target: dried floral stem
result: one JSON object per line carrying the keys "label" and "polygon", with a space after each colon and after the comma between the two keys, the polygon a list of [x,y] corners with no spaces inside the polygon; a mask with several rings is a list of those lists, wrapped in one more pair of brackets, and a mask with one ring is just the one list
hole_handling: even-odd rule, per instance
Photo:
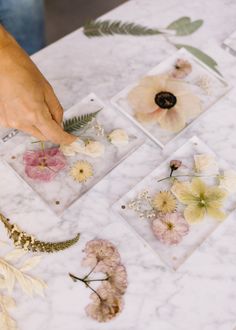
{"label": "dried floral stem", "polygon": [[171,175],[167,177],[165,177],[157,181],[158,182],[159,182],[170,179],[181,177],[217,177],[214,175],[215,176],[204,175],[206,176],[202,175],[193,175],[195,174],[191,175],[192,174],[188,175],[187,174],[185,175],[174,175],[176,176]]}
{"label": "dried floral stem", "polygon": [[84,277],[84,279],[88,278],[90,275],[90,273],[91,275],[97,266],[98,264],[98,260],[95,265],[94,264],[94,268],[93,266],[92,268],[88,274]]}
{"label": "dried floral stem", "polygon": [[11,224],[9,219],[8,219],[3,215],[0,212],[0,220],[4,225],[8,232],[9,238],[13,240],[14,244],[16,247],[20,247],[26,250],[34,252],[45,252],[50,253],[60,251],[68,248],[78,242],[79,238],[80,238],[80,234],[78,234],[73,238],[69,240],[58,242],[45,242],[37,240],[34,236],[30,235],[25,232],[20,230],[15,224]]}
{"label": "dried floral stem", "polygon": [[89,284],[90,282],[94,282],[98,281],[103,282],[101,281],[106,281],[110,278],[109,277],[102,279],[87,279],[88,275],[87,274],[84,278],[80,278],[70,273],[69,272],[69,276],[73,279],[72,280],[76,282],[76,281],[80,281],[85,284],[86,288],[87,287],[96,294],[101,301],[103,301],[102,297],[98,294],[96,290],[92,288]]}
{"label": "dried floral stem", "polygon": [[70,273],[69,272],[69,276],[75,281],[77,281],[77,280],[82,282],[86,284],[90,282],[103,281],[107,281],[109,278],[109,276],[105,278],[101,279],[87,279],[87,274],[84,278],[80,278]]}

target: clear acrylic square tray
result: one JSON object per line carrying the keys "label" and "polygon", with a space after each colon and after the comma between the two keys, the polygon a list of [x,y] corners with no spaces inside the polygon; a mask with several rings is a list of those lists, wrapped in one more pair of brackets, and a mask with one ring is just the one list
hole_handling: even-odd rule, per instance
{"label": "clear acrylic square tray", "polygon": [[[14,142],[14,147],[7,151],[5,156],[5,160],[14,171],[37,192],[53,211],[60,214],[105,176],[110,171],[143,143],[145,138],[135,126],[130,124],[124,116],[110,107],[106,106],[97,96],[91,93],[80,102],[65,112],[65,119],[93,112],[102,109],[98,114],[92,123],[101,124],[107,133],[115,129],[123,128],[129,134],[129,144],[118,147],[108,142],[104,137],[100,137],[90,130],[88,134],[93,134],[94,139],[102,142],[105,147],[105,153],[101,157],[95,158],[81,154],[77,154],[71,157],[67,157],[67,164],[65,168],[59,172],[55,178],[49,182],[44,182],[32,179],[25,174],[25,167],[23,161],[23,156],[25,151],[39,149],[40,147],[39,143],[32,144],[32,138],[26,137],[22,144],[22,136],[18,135],[11,139],[11,146]],[[69,174],[70,167],[79,160],[87,161],[93,166],[93,176],[87,182],[81,183],[75,181]]]}
{"label": "clear acrylic square tray", "polygon": [[224,41],[222,45],[222,47],[233,55],[236,56],[236,31],[235,31],[227,37]]}
{"label": "clear acrylic square tray", "polygon": [[[196,224],[189,224],[189,233],[185,236],[184,236],[182,241],[175,245],[168,245],[159,241],[152,231],[149,220],[140,218],[138,214],[134,210],[129,208],[129,203],[136,199],[141,192],[148,191],[152,197],[160,191],[166,191],[170,189],[170,181],[166,180],[159,182],[157,181],[170,175],[170,170],[169,164],[171,160],[181,160],[183,165],[178,170],[178,175],[183,175],[187,169],[193,168],[193,156],[197,154],[205,154],[215,156],[215,153],[204,143],[198,137],[193,137],[148,175],[119,200],[113,205],[113,210],[119,213],[131,229],[132,228],[139,238],[144,240],[161,259],[164,263],[176,271],[187,259],[215,229],[219,226],[221,222],[206,215],[203,221]],[[232,194],[227,200],[224,206],[224,210],[228,215],[235,208],[236,198],[235,194]],[[220,171],[230,169],[230,165],[224,161],[216,157]],[[213,180],[213,177],[204,177],[203,179],[205,183],[211,185]],[[178,206],[177,209],[179,212],[183,212],[183,208]]]}
{"label": "clear acrylic square tray", "polygon": [[[58,229],[58,224],[60,220],[46,205],[44,201],[33,191],[31,187],[18,176],[9,166],[5,161],[0,161],[0,180],[2,189],[0,195],[1,200],[0,211],[4,216],[10,219],[11,223],[15,223],[23,230],[30,234],[38,234],[40,239],[45,240],[64,239],[61,235],[60,229]],[[6,230],[3,230],[4,226],[1,226],[1,232],[0,239],[3,240],[7,239]],[[69,238],[66,234],[65,239]],[[70,235],[69,231],[67,235]]]}
{"label": "clear acrylic square tray", "polygon": [[134,87],[138,85],[138,81],[135,83],[127,87],[111,99],[111,103],[115,106],[140,128],[150,138],[161,147],[163,148],[171,141],[184,131],[188,126],[197,120],[202,115],[216,102],[230,90],[229,84],[219,75],[208,67],[185,49],[182,48],[169,57],[151,70],[144,76],[153,76],[170,73],[173,70],[177,60],[180,59],[186,60],[192,65],[192,71],[184,79],[178,79],[187,83],[192,93],[199,97],[203,111],[196,117],[187,121],[185,127],[178,132],[174,133],[160,127],[158,123],[153,124],[140,122],[135,118],[135,114],[127,98],[129,93]]}

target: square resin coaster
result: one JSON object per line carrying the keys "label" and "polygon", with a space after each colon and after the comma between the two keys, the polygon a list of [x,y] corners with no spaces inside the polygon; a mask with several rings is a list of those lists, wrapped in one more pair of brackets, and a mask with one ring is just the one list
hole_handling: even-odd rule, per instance
{"label": "square resin coaster", "polygon": [[5,158],[8,163],[19,175],[24,180],[28,183],[57,214],[61,213],[105,176],[110,171],[138,147],[143,143],[145,137],[120,114],[108,107],[93,94],[91,94],[74,106],[65,113],[64,124],[64,128],[69,132],[79,136],[84,142],[75,143],[72,147],[59,149],[59,147],[51,144],[42,145],[40,142],[34,141],[30,138],[25,138],[25,143],[17,143],[19,136],[14,137],[11,141],[15,143],[15,147],[8,152]]}
{"label": "square resin coaster", "polygon": [[[45,204],[43,200],[33,191],[29,185],[16,175],[5,161],[0,161],[0,178],[2,189],[0,195],[1,200],[0,209],[0,213],[4,215],[5,217],[10,219],[11,224],[15,224],[25,231],[30,234],[39,234],[41,240],[46,240],[62,238],[58,225],[60,220]],[[4,231],[1,226],[1,240],[6,238],[6,230]]]}
{"label": "square resin coaster", "polygon": [[185,49],[181,49],[173,55],[162,62],[144,76],[143,79],[128,87],[112,98],[111,102],[121,111],[139,126],[152,140],[163,148],[168,143],[193,122],[226,93],[230,88],[226,81]]}
{"label": "square resin coaster", "polygon": [[235,207],[236,199],[236,172],[225,162],[219,159],[209,147],[196,137],[193,137],[118,201],[112,207],[119,213],[134,230],[160,257],[165,263],[175,270],[179,267],[206,238],[210,235]]}
{"label": "square resin coaster", "polygon": [[231,53],[232,55],[236,56],[236,31],[234,31],[229,37],[225,39],[222,45],[224,49],[225,49]]}

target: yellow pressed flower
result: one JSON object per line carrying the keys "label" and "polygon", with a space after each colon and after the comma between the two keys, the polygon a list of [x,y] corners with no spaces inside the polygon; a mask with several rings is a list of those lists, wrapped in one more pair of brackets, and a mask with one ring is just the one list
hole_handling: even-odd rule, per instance
{"label": "yellow pressed flower", "polygon": [[153,207],[157,210],[163,213],[170,213],[176,210],[176,200],[174,196],[171,192],[167,191],[161,191],[155,195],[152,202]]}
{"label": "yellow pressed flower", "polygon": [[72,176],[74,180],[79,182],[81,183],[86,182],[89,178],[93,176],[93,168],[91,164],[89,162],[85,161],[77,161],[72,167],[70,171],[70,175]]}
{"label": "yellow pressed flower", "polygon": [[190,223],[196,223],[202,221],[206,215],[218,220],[222,220],[227,216],[221,209],[224,200],[227,194],[224,190],[219,187],[215,186],[211,187],[207,186],[202,180],[198,178],[194,178],[191,183],[175,183],[172,191],[175,195],[179,201],[187,206],[184,211],[184,215],[186,220]]}

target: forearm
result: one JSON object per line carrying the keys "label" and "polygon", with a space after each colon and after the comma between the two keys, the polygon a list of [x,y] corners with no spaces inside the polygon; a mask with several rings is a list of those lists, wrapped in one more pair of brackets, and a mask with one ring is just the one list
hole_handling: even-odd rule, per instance
{"label": "forearm", "polygon": [[14,38],[7,32],[1,24],[0,25],[0,49],[5,47],[14,42],[15,42]]}

